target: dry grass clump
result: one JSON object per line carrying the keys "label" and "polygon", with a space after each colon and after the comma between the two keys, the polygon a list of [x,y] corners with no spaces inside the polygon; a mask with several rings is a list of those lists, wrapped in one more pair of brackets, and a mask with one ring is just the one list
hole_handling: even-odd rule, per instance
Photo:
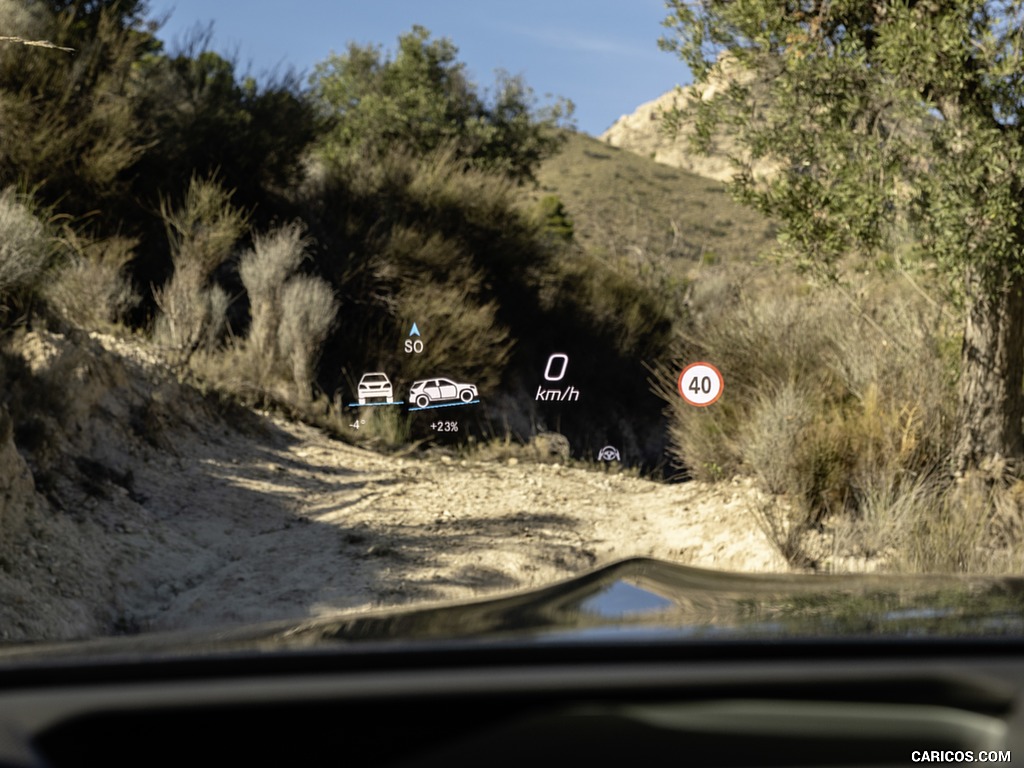
{"label": "dry grass clump", "polygon": [[230,300],[225,291],[211,281],[214,271],[229,258],[236,242],[244,230],[246,217],[242,211],[231,204],[231,195],[212,179],[204,180],[192,177],[183,205],[174,209],[165,199],[161,209],[170,242],[174,273],[167,285],[154,290],[154,299],[161,312],[154,333],[156,341],[166,348],[176,363],[185,365],[199,349],[212,349],[223,335],[225,320],[225,312]]}
{"label": "dry grass clump", "polygon": [[49,236],[43,223],[38,219],[29,206],[11,187],[0,192],[0,319],[4,320],[13,312],[28,302],[41,288],[44,276],[52,264],[55,251],[53,238]]}
{"label": "dry grass clump", "polygon": [[282,293],[285,282],[298,268],[306,257],[305,250],[307,244],[300,225],[292,224],[280,228],[267,235],[259,235],[254,238],[253,249],[242,256],[239,263],[239,274],[250,300],[250,326],[246,346],[255,384],[265,386],[270,380],[275,361],[278,357],[277,336],[282,318]]}
{"label": "dry grass clump", "polygon": [[281,319],[279,330],[278,348],[281,356],[290,362],[297,398],[300,403],[310,402],[313,395],[312,390],[316,363],[333,324],[338,308],[332,287],[320,278],[301,275],[292,278],[286,283],[282,292]]}
{"label": "dry grass clump", "polygon": [[97,241],[83,240],[69,233],[67,241],[69,248],[68,262],[42,290],[47,302],[67,319],[83,328],[101,329],[122,321],[140,302],[141,298],[126,275],[126,266],[134,258],[137,241],[125,238],[114,238]]}
{"label": "dry grass clump", "polygon": [[354,436],[348,424],[349,419],[338,410],[338,419],[344,421],[335,425],[335,432],[349,435],[357,443],[371,449],[378,450],[393,451],[410,448],[412,432],[409,416],[396,408],[363,408],[357,415],[352,415],[350,419],[358,419],[360,425]]}
{"label": "dry grass clump", "polygon": [[997,481],[980,475],[956,480],[936,475],[914,478],[878,477],[874,486],[865,489],[857,512],[830,516],[818,527],[808,526],[804,509],[782,496],[768,497],[750,509],[756,521],[786,560],[798,568],[837,573],[890,571],[899,573],[1019,574],[1024,564],[1024,553],[1021,549],[1022,481]]}
{"label": "dry grass clump", "polygon": [[996,478],[978,473],[952,482],[937,483],[930,498],[922,499],[923,503],[906,516],[906,539],[893,553],[891,560],[895,569],[909,572],[1019,573],[1024,561],[1024,552],[1020,550],[1022,510],[1021,483],[1009,477]]}
{"label": "dry grass clump", "polygon": [[[758,520],[786,558],[801,566],[834,567],[841,557],[882,560],[890,567],[904,569],[976,570],[985,564],[975,551],[987,538],[1000,503],[1004,520],[1014,518],[998,492],[991,496],[967,493],[965,484],[954,483],[947,470],[955,414],[957,354],[956,321],[919,296],[875,278],[854,286],[811,287],[780,281],[770,290],[712,286],[715,300],[698,307],[680,341],[681,362],[707,360],[723,371],[726,395],[712,408],[689,408],[674,391],[676,369],[662,371],[661,386],[672,409],[670,430],[676,459],[694,478],[712,480],[739,474],[751,475],[777,499],[756,510]],[[828,553],[807,542],[826,533],[833,540]]]}
{"label": "dry grass clump", "polygon": [[339,305],[331,286],[320,278],[295,273],[306,257],[307,242],[300,224],[294,223],[254,239],[253,249],[242,256],[239,265],[239,273],[250,300],[250,329],[237,357],[253,390],[265,396],[283,392],[283,399],[306,408],[312,405],[315,395],[313,388],[316,366],[323,347],[332,329]]}

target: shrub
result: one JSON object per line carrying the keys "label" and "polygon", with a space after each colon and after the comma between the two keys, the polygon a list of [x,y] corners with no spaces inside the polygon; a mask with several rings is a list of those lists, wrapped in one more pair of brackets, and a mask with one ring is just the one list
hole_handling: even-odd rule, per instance
{"label": "shrub", "polygon": [[303,95],[299,76],[288,72],[257,80],[236,74],[236,63],[208,50],[211,35],[200,30],[186,37],[171,55],[149,54],[137,68],[132,104],[146,150],[133,167],[133,193],[146,201],[192,174],[206,176],[214,173],[235,191],[235,202],[260,217],[270,217],[280,205],[276,195],[303,177],[304,156],[319,127],[311,102]]}
{"label": "shrub", "polygon": [[806,506],[798,500],[794,501],[776,497],[770,497],[755,502],[751,509],[758,525],[769,541],[789,564],[798,568],[816,568],[820,563],[808,553],[805,540],[811,528]]}
{"label": "shrub", "polygon": [[53,238],[48,235],[43,224],[12,189],[8,188],[0,193],[0,320],[6,320],[11,311],[26,304],[41,286],[43,276],[51,265],[54,253]]}
{"label": "shrub", "polygon": [[1018,541],[998,542],[993,535],[993,524],[1012,507],[1012,516],[1019,521],[1021,510],[1012,486],[1001,480],[993,482],[992,478],[978,473],[958,480],[935,483],[930,494],[922,499],[907,517],[902,545],[892,553],[892,564],[898,570],[922,573],[1019,573],[1022,562]]}
{"label": "shrub", "polygon": [[264,386],[269,382],[273,368],[278,358],[278,335],[282,319],[282,292],[285,282],[295,271],[305,257],[306,242],[301,225],[293,224],[278,229],[267,235],[255,236],[252,250],[243,255],[239,263],[239,274],[250,301],[250,324],[247,347],[254,371],[257,385]]}
{"label": "shrub", "polygon": [[567,241],[572,241],[574,234],[574,226],[572,220],[559,197],[555,195],[547,195],[540,199],[537,208],[537,212],[546,232],[555,237]]}
{"label": "shrub", "polygon": [[125,268],[133,257],[137,241],[125,238],[113,238],[97,241],[83,240],[70,233],[67,239],[70,253],[68,262],[44,289],[44,296],[49,304],[74,323],[84,328],[101,328],[111,323],[122,322],[141,300],[125,273]]}
{"label": "shrub", "polygon": [[137,83],[136,68],[153,38],[145,28],[138,2],[64,3],[23,3],[23,8],[13,13],[8,2],[0,7],[5,33],[46,40],[75,52],[5,44],[0,49],[0,184],[17,182],[38,190],[38,198],[74,215],[86,215],[115,201],[127,189],[126,170],[144,150],[130,106],[129,85]]}
{"label": "shrub", "polygon": [[214,271],[227,260],[245,225],[246,216],[231,204],[231,196],[212,179],[204,180],[192,177],[183,205],[174,209],[165,199],[161,209],[171,247],[174,272],[168,284],[154,291],[154,299],[161,312],[155,331],[156,340],[166,347],[177,364],[186,363],[198,349],[210,347],[217,339],[224,322],[223,312],[227,303],[223,290],[210,286]]}
{"label": "shrub", "polygon": [[467,378],[485,392],[493,391],[499,383],[502,371],[508,362],[511,346],[508,330],[497,321],[497,304],[493,301],[481,303],[466,284],[458,282],[451,285],[431,284],[408,286],[400,295],[401,314],[409,327],[418,317],[421,324],[428,317],[430,323],[423,328],[430,336],[422,354],[410,356],[402,371],[410,378],[420,378],[444,371],[446,375]]}
{"label": "shrub", "polygon": [[801,468],[799,464],[799,450],[813,417],[813,408],[806,395],[790,380],[766,387],[765,391],[757,394],[750,408],[748,427],[739,431],[737,448],[747,469],[753,473],[764,490],[774,494],[796,493],[804,497],[807,491],[802,489]]}
{"label": "shrub", "polygon": [[338,307],[332,288],[323,279],[301,275],[292,278],[285,284],[282,292],[281,319],[278,342],[279,353],[282,358],[290,359],[293,379],[299,403],[307,403],[311,401],[315,367],[336,315]]}
{"label": "shrub", "polygon": [[714,406],[702,410],[685,405],[674,388],[678,367],[661,370],[661,394],[671,403],[670,434],[676,459],[694,478],[710,479],[742,473],[754,475],[765,490],[787,496],[810,526],[832,513],[845,512],[857,517],[877,508],[881,488],[892,498],[906,492],[908,479],[930,475],[943,467],[950,448],[955,398],[955,362],[949,354],[948,331],[930,305],[876,282],[865,284],[859,298],[840,286],[809,290],[782,283],[758,288],[755,296],[716,289],[717,302],[697,308],[690,328],[682,334],[678,349],[682,361],[704,359],[717,365],[725,378],[726,395]]}
{"label": "shrub", "polygon": [[546,109],[536,110],[533,93],[520,78],[500,74],[493,98],[489,102],[466,76],[464,65],[457,61],[457,48],[447,39],[431,40],[429,31],[419,26],[399,37],[396,56],[383,58],[380,47],[351,45],[345,54],[333,55],[316,66],[311,82],[313,101],[333,124],[320,143],[320,153],[332,162],[345,164],[358,159],[380,160],[398,149],[418,156],[429,155],[445,145],[453,149],[462,167],[478,167],[516,179],[530,179],[539,162],[562,143],[554,127],[571,116],[572,104],[563,100]]}
{"label": "shrub", "polygon": [[290,379],[294,387],[290,401],[307,410],[312,403],[316,366],[334,323],[339,305],[331,285],[320,278],[296,273],[306,255],[307,241],[302,225],[296,222],[279,228],[268,234],[254,237],[254,247],[239,260],[239,274],[249,297],[251,319],[248,336],[242,349],[245,369],[250,372],[250,386],[265,396],[274,392],[280,384]]}

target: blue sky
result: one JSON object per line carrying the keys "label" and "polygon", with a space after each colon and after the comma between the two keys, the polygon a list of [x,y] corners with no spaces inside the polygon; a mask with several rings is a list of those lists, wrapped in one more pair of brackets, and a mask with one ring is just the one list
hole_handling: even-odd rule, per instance
{"label": "blue sky", "polygon": [[496,68],[522,75],[540,98],[547,94],[567,97],[575,103],[577,128],[597,136],[622,114],[688,80],[687,70],[677,58],[658,49],[657,42],[666,13],[662,0],[517,0],[499,3],[486,0],[276,0],[150,0],[150,16],[168,19],[158,35],[173,49],[195,26],[213,22],[213,47],[220,52],[236,56],[242,69],[251,68],[253,75],[289,66],[307,73],[333,51],[342,52],[350,41],[379,44],[391,51],[397,37],[417,23],[428,28],[435,37],[448,37],[454,42],[474,81],[483,89],[492,85]]}

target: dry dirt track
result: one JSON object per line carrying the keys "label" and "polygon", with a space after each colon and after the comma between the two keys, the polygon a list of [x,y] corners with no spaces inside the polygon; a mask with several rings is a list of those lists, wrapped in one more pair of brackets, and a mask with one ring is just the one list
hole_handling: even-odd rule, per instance
{"label": "dry dirt track", "polygon": [[207,627],[275,619],[312,617],[342,610],[475,597],[542,585],[630,555],[653,556],[702,567],[744,571],[781,571],[787,568],[758,527],[750,510],[758,494],[742,481],[713,486],[695,483],[667,485],[621,475],[552,464],[384,456],[341,443],[309,427],[239,410],[227,418],[190,387],[177,383],[140,343],[97,335],[76,341],[39,333],[26,335],[19,347],[40,391],[74,389],[66,408],[39,428],[48,435],[48,467],[28,466],[12,440],[9,420],[0,426],[0,640],[77,638],[102,634]]}
{"label": "dry dirt track", "polygon": [[670,485],[550,464],[515,464],[386,457],[341,444],[307,427],[270,421],[266,440],[238,433],[211,442],[198,436],[164,467],[151,467],[137,476],[136,485],[145,495],[163,542],[138,558],[130,577],[139,587],[124,608],[139,629],[164,629],[327,613],[341,609],[476,596],[540,585],[628,555],[648,555],[704,567],[747,571],[786,570],[747,509],[754,492],[747,486]]}

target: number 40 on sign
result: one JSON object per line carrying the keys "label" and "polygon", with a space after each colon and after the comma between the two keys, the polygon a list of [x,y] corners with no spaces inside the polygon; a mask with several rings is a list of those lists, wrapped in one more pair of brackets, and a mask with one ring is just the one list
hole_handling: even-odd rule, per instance
{"label": "number 40 on sign", "polygon": [[678,389],[683,399],[691,405],[701,407],[708,406],[716,402],[722,394],[724,384],[722,376],[716,367],[706,362],[695,362],[686,366],[681,373],[678,380]]}

